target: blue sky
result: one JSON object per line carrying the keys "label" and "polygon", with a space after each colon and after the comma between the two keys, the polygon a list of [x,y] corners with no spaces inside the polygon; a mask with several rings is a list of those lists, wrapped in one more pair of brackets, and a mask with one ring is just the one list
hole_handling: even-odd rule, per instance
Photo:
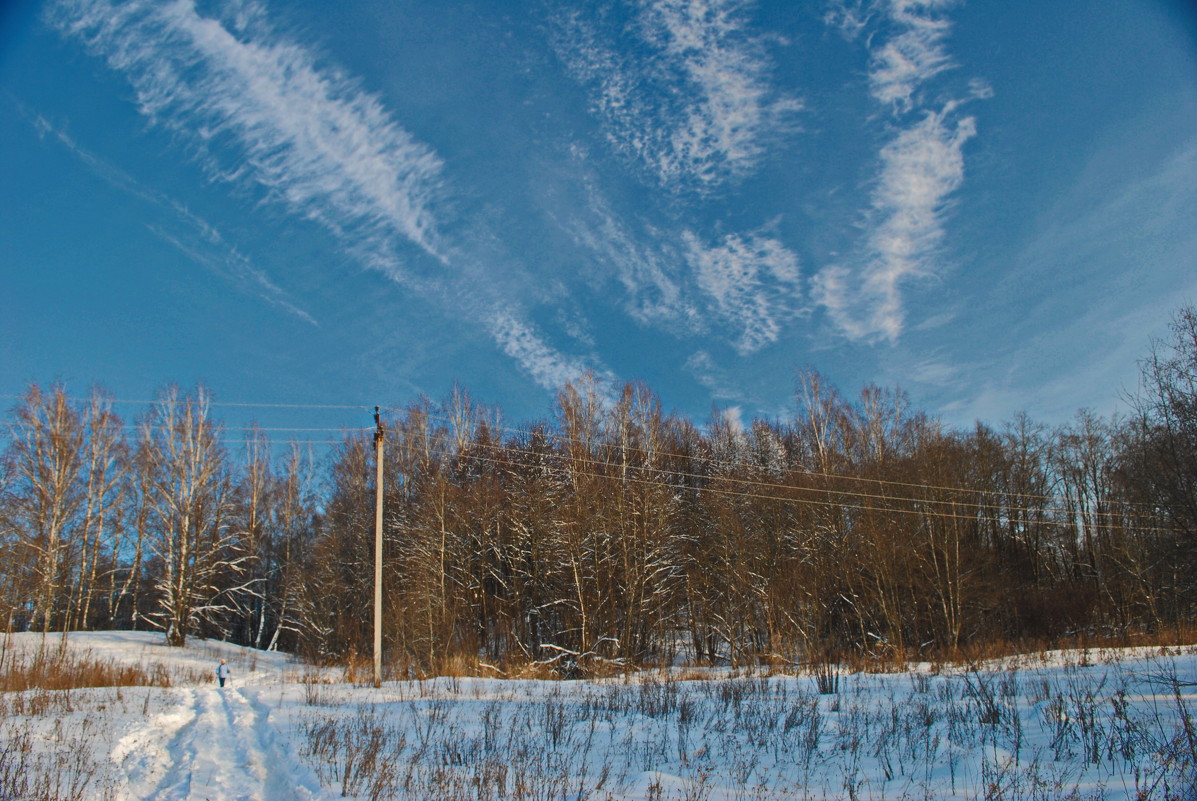
{"label": "blue sky", "polygon": [[98,381],[119,398],[146,398],[165,383],[208,384],[220,401],[401,406],[421,394],[443,398],[456,381],[516,422],[549,415],[555,388],[590,369],[611,382],[644,379],[671,408],[703,421],[714,403],[745,417],[789,414],[796,369],[813,366],[850,395],[867,383],[903,387],[916,405],[954,425],[1003,422],[1022,410],[1044,422],[1062,422],[1083,406],[1108,415],[1176,306],[1197,300],[1197,10],[1182,0],[947,2],[736,2],[732,0],[640,0],[636,2],[129,2],[67,0],[5,4],[0,23],[0,394],[20,393],[29,381],[62,381],[79,394]]}

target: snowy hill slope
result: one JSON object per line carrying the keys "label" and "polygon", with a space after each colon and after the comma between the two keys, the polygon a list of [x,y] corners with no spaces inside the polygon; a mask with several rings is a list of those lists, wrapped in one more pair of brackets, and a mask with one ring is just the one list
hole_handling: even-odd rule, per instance
{"label": "snowy hill slope", "polygon": [[[545,799],[735,801],[779,799],[1191,799],[1197,754],[1197,653],[1192,648],[1053,653],[974,668],[937,671],[923,665],[897,675],[843,675],[838,693],[821,695],[809,675],[735,675],[725,670],[652,672],[608,680],[556,682],[461,678],[386,683],[380,691],[314,670],[284,655],[206,641],[168,649],[156,633],[71,633],[66,646],[73,652],[170,676],[171,686],[0,693],[0,783],[23,754],[26,776],[55,776],[13,797],[180,801],[364,798],[433,799]],[[4,659],[42,647],[39,635],[16,635],[4,641]],[[228,687],[217,688],[212,673],[221,657],[234,669]]]}
{"label": "snowy hill slope", "polygon": [[[71,633],[64,646],[74,657],[139,668],[149,677],[168,677],[170,687],[146,686],[18,693],[6,706],[0,736],[12,741],[23,722],[35,741],[29,772],[75,775],[72,783],[34,796],[51,798],[190,799],[259,801],[338,797],[321,791],[318,781],[269,719],[271,711],[257,699],[257,690],[297,681],[303,666],[288,655],[258,651],[224,643],[191,639],[184,648],[168,648],[161,634],[142,632]],[[5,640],[6,657],[31,656],[44,647],[52,654],[64,647],[61,637],[19,634]],[[222,657],[233,668],[227,687],[216,688],[213,671]],[[50,697],[45,710],[21,709],[20,698]],[[36,714],[14,715],[13,711],[30,711]]]}
{"label": "snowy hill slope", "polygon": [[[151,675],[158,667],[166,671],[175,685],[200,683],[213,680],[215,666],[223,657],[239,671],[241,684],[275,684],[285,680],[295,680],[293,675],[303,670],[304,664],[287,654],[257,650],[218,641],[190,638],[183,648],[175,648],[167,645],[162,633],[139,631],[111,631],[107,632],[72,632],[67,635],[65,644],[73,655],[142,668]],[[46,638],[32,632],[8,635],[3,647],[11,653],[31,654],[43,648],[56,652],[63,644],[62,634],[51,633]]]}

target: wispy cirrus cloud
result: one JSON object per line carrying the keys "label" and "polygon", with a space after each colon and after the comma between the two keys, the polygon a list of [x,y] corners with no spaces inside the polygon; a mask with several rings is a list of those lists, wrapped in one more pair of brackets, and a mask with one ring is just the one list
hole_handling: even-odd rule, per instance
{"label": "wispy cirrus cloud", "polygon": [[441,257],[433,205],[443,190],[440,159],[393,120],[379,99],[337,68],[321,65],[313,52],[273,32],[262,7],[251,2],[230,5],[221,19],[201,15],[192,0],[112,2],[108,0],[60,0],[50,7],[49,18],[63,33],[81,41],[129,81],[142,114],[184,139],[217,179],[258,190],[293,213],[320,223],[337,236],[402,237],[433,256]]}
{"label": "wispy cirrus cloud", "polygon": [[[813,296],[846,335],[854,339],[880,338],[895,342],[904,330],[903,284],[911,279],[939,274],[938,258],[953,194],[962,186],[965,177],[964,146],[977,133],[976,118],[959,114],[963,101],[990,96],[990,89],[980,81],[972,81],[967,95],[928,109],[920,94],[923,85],[954,65],[944,44],[952,26],[937,13],[951,4],[951,0],[890,0],[873,8],[886,27],[896,29],[894,36],[878,38],[870,57],[869,83],[871,96],[890,111],[898,127],[878,155],[878,170],[865,219],[865,235],[856,255],[846,263],[826,267],[813,278]],[[828,18],[853,34],[865,27],[858,8]]]}
{"label": "wispy cirrus cloud", "polygon": [[964,181],[963,145],[976,133],[974,117],[953,118],[958,104],[948,103],[942,110],[926,112],[922,120],[901,131],[881,150],[879,175],[873,190],[869,225],[860,262],[855,270],[839,265],[823,269],[814,279],[815,296],[849,337],[856,339],[878,336],[896,342],[905,325],[902,286],[907,280],[938,274],[937,253],[945,235],[944,220],[950,206],[950,196]]}
{"label": "wispy cirrus cloud", "polygon": [[[285,209],[289,215],[316,222],[329,232],[347,256],[435,302],[448,313],[477,319],[499,347],[548,390],[585,371],[581,361],[556,352],[514,309],[519,305],[497,292],[477,289],[476,242],[447,237],[444,209],[452,198],[440,156],[398,124],[379,96],[364,90],[356,79],[272,26],[265,5],[254,0],[231,0],[213,17],[200,12],[193,0],[57,0],[48,7],[47,19],[67,37],[78,41],[128,80],[141,114],[173,134],[205,168],[211,178]],[[182,238],[158,233],[202,262],[206,254]],[[473,238],[485,243],[488,233],[475,230]]]}
{"label": "wispy cirrus cloud", "polygon": [[[506,354],[523,366],[542,387],[552,390],[558,389],[568,382],[576,381],[589,372],[596,372],[586,360],[568,357],[547,344],[530,323],[506,309],[495,309],[485,322],[488,331]],[[606,383],[612,383],[612,377],[603,370]]]}
{"label": "wispy cirrus cloud", "polygon": [[713,399],[741,401],[745,400],[745,394],[742,388],[737,386],[735,382],[725,369],[717,363],[708,351],[700,350],[693,354],[686,360],[684,367],[702,386],[706,387]]}
{"label": "wispy cirrus cloud", "polygon": [[207,230],[200,239],[183,237],[162,228],[150,226],[151,231],[199,264],[217,273],[231,276],[237,282],[248,286],[257,294],[271,304],[314,326],[319,325],[312,316],[286,298],[285,293],[261,271],[253,267],[249,259],[233,247],[226,245],[214,229]]}
{"label": "wispy cirrus cloud", "polygon": [[951,0],[895,0],[890,4],[889,15],[893,24],[901,27],[902,31],[873,50],[869,75],[871,95],[880,102],[905,112],[916,106],[915,94],[922,85],[942,72],[955,66],[948,54],[944,42],[952,27],[946,19],[933,16],[930,12],[951,4]]}
{"label": "wispy cirrus cloud", "polygon": [[741,355],[749,355],[774,342],[779,338],[785,324],[801,311],[800,298],[801,278],[798,257],[776,239],[759,234],[751,234],[747,238],[731,233],[712,246],[705,246],[694,233],[686,232],[683,237],[687,256],[699,287],[712,304],[714,312],[735,330],[733,345]]}
{"label": "wispy cirrus cloud", "polygon": [[578,244],[590,250],[606,275],[612,276],[623,286],[626,312],[640,324],[658,326],[683,336],[714,335],[728,342],[742,355],[749,355],[780,339],[786,325],[808,310],[803,298],[800,263],[797,255],[765,230],[726,234],[711,242],[688,228],[663,231],[647,226],[634,230],[634,222],[623,218],[614,211],[600,189],[596,178],[581,167],[574,181],[585,189],[585,204],[559,221]]}
{"label": "wispy cirrus cloud", "polygon": [[625,309],[632,318],[643,324],[663,324],[693,330],[698,321],[698,312],[686,295],[680,268],[680,260],[665,253],[631,230],[628,223],[615,212],[599,187],[597,178],[580,166],[577,182],[584,192],[585,202],[581,210],[559,221],[576,242],[590,250],[602,264],[613,270],[625,293]]}
{"label": "wispy cirrus cloud", "polygon": [[312,325],[318,325],[310,314],[295,304],[285,292],[233,245],[229,243],[218,229],[177,201],[146,186],[118,167],[106,161],[78,143],[74,138],[42,116],[31,116],[31,123],[41,136],[52,138],[83,163],[95,175],[110,185],[140,199],[150,205],[169,212],[179,224],[172,230],[156,225],[148,226],[154,234],[175,247],[197,263],[226,278],[242,289],[258,296],[267,302]]}
{"label": "wispy cirrus cloud", "polygon": [[770,82],[772,67],[763,38],[748,31],[749,0],[644,0],[630,4],[631,24],[611,23],[613,5],[562,14],[558,19],[556,50],[576,78],[590,89],[593,110],[602,121],[609,141],[616,149],[651,173],[659,184],[674,191],[706,191],[754,172],[769,143],[792,129],[802,102],[775,89]]}

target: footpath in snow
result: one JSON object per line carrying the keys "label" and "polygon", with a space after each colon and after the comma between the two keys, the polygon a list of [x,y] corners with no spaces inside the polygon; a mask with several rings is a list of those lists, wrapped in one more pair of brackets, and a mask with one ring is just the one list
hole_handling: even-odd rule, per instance
{"label": "footpath in snow", "polygon": [[256,706],[248,690],[230,687],[219,689],[186,689],[174,694],[177,704],[147,721],[145,726],[122,737],[111,753],[123,772],[124,793],[130,798],[164,801],[179,799],[239,800],[306,799],[321,797],[318,788],[304,787],[302,768],[298,770],[268,720],[269,710]]}
{"label": "footpath in snow", "polygon": [[[171,801],[331,801],[335,798],[472,801],[546,799],[577,801],[776,801],[798,799],[1076,799],[1080,801],[1193,801],[1197,766],[1197,648],[1139,649],[1039,654],[971,668],[912,666],[906,673],[843,675],[836,693],[821,693],[810,675],[735,675],[731,671],[679,669],[590,681],[532,681],[462,678],[386,683],[379,691],[300,664],[286,656],[200,640],[173,650],[156,633],[116,632],[69,635],[71,651],[169,677],[171,686],[0,693],[0,797],[22,797],[8,786],[14,765],[56,784],[51,793],[23,797]],[[4,641],[4,659],[43,647],[38,635],[14,635]],[[233,673],[225,688],[217,687],[213,671],[223,657]]]}
{"label": "footpath in snow", "polygon": [[[284,654],[255,651],[221,643],[191,640],[185,648],[168,648],[160,634],[137,632],[70,633],[66,645],[72,654],[118,665],[138,666],[149,675],[168,675],[171,687],[102,688],[70,691],[71,700],[53,703],[49,715],[29,715],[25,722],[40,746],[32,764],[43,769],[52,767],[51,759],[69,751],[56,767],[60,772],[74,767],[91,777],[85,797],[156,801],[203,799],[210,801],[262,801],[330,799],[340,795],[320,790],[319,782],[292,749],[286,737],[270,722],[270,709],[256,698],[261,689],[296,681],[303,667]],[[10,654],[36,652],[40,647],[56,653],[62,644],[57,634],[44,641],[40,635],[12,635],[4,645]],[[223,689],[216,686],[213,671],[221,658],[229,660],[234,676]],[[16,717],[6,714],[0,738],[18,733]]]}

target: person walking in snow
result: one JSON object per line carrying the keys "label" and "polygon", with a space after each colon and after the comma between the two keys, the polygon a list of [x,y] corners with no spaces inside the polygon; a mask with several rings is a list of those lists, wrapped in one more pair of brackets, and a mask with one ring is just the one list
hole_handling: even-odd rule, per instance
{"label": "person walking in snow", "polygon": [[225,659],[221,659],[218,667],[216,671],[216,675],[221,688],[225,687],[225,680],[229,677],[230,671]]}

